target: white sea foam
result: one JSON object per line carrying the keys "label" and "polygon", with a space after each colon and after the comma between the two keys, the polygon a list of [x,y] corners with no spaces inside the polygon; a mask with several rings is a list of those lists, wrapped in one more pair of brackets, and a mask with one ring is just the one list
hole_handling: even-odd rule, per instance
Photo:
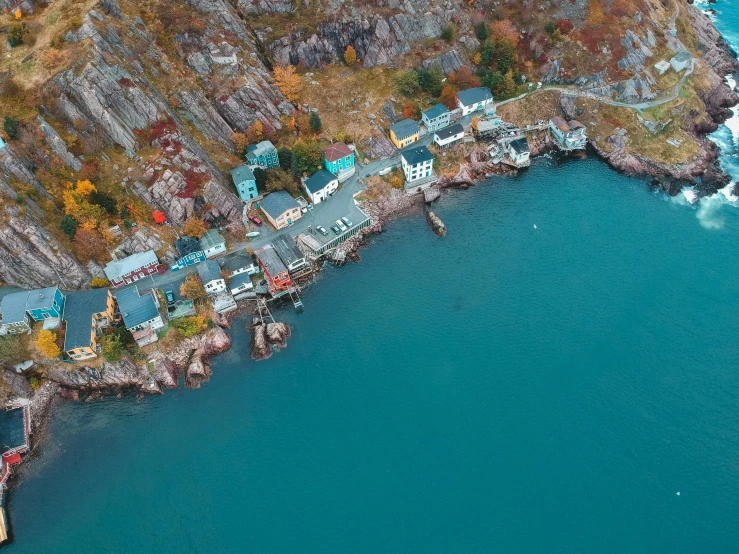
{"label": "white sea foam", "polygon": [[698,201],[697,195],[695,191],[691,188],[692,189],[683,189],[682,192],[683,197],[688,203],[692,204]]}
{"label": "white sea foam", "polygon": [[711,230],[718,230],[723,228],[725,223],[725,219],[721,211],[722,202],[716,194],[714,196],[701,199],[696,215],[702,227]]}

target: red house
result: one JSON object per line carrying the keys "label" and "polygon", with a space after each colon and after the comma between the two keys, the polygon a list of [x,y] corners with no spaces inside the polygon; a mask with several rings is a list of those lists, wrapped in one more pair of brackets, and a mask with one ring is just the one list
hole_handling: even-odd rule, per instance
{"label": "red house", "polygon": [[108,279],[113,287],[131,284],[147,276],[154,274],[162,274],[166,270],[165,266],[160,263],[154,251],[150,250],[148,251],[134,254],[123,259],[110,262],[105,266],[104,271]]}
{"label": "red house", "polygon": [[270,244],[256,252],[259,264],[263,271],[267,282],[268,290],[272,293],[286,291],[293,287],[287,268],[282,261],[275,250]]}

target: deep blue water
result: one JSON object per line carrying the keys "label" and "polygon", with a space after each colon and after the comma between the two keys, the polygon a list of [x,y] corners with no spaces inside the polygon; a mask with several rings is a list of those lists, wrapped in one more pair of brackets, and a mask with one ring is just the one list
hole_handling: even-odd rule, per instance
{"label": "deep blue water", "polygon": [[696,208],[674,202],[592,160],[557,165],[542,158],[524,175],[448,195],[436,209],[450,229],[444,240],[432,235],[420,214],[393,222],[362,254],[362,263],[327,269],[304,295],[305,313],[283,312],[295,330],[289,346],[264,363],[247,359],[247,334],[236,325],[232,350],[216,360],[214,378],[199,391],[176,390],[159,397],[61,405],[42,451],[10,498],[9,508],[16,540],[8,552],[493,552],[735,552],[739,533],[739,352],[735,338],[739,315],[734,276],[738,263],[739,214],[729,211],[721,228],[706,229],[695,218]]}

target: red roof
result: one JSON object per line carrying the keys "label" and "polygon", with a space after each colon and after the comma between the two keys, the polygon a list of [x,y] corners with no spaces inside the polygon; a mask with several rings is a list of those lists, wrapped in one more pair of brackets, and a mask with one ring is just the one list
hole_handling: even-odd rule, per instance
{"label": "red roof", "polygon": [[21,458],[20,454],[16,453],[7,454],[7,453],[2,456],[4,461],[9,465],[13,465],[17,464],[21,462]]}
{"label": "red roof", "polygon": [[332,162],[350,155],[352,154],[352,150],[343,142],[338,142],[333,144],[332,144],[325,148],[323,153],[324,157],[327,161]]}

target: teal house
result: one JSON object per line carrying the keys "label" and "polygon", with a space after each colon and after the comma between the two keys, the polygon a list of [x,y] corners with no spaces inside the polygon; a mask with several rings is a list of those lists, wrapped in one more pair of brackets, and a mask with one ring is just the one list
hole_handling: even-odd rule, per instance
{"label": "teal house", "polygon": [[324,165],[327,171],[338,177],[339,181],[342,182],[355,173],[355,160],[354,153],[344,142],[338,142],[330,145],[324,149],[323,153],[324,161]]}
{"label": "teal house", "polygon": [[45,319],[56,318],[61,316],[63,309],[65,297],[57,287],[49,287],[44,289],[34,290],[29,292],[26,304],[26,310],[31,317],[36,321],[40,321]]}
{"label": "teal house", "polygon": [[249,165],[255,165],[265,169],[279,166],[279,160],[277,150],[273,144],[269,141],[265,140],[247,147],[246,152],[247,161]]}
{"label": "teal house", "polygon": [[235,168],[230,172],[235,186],[241,199],[245,201],[257,198],[258,194],[255,177],[250,167],[243,165]]}

